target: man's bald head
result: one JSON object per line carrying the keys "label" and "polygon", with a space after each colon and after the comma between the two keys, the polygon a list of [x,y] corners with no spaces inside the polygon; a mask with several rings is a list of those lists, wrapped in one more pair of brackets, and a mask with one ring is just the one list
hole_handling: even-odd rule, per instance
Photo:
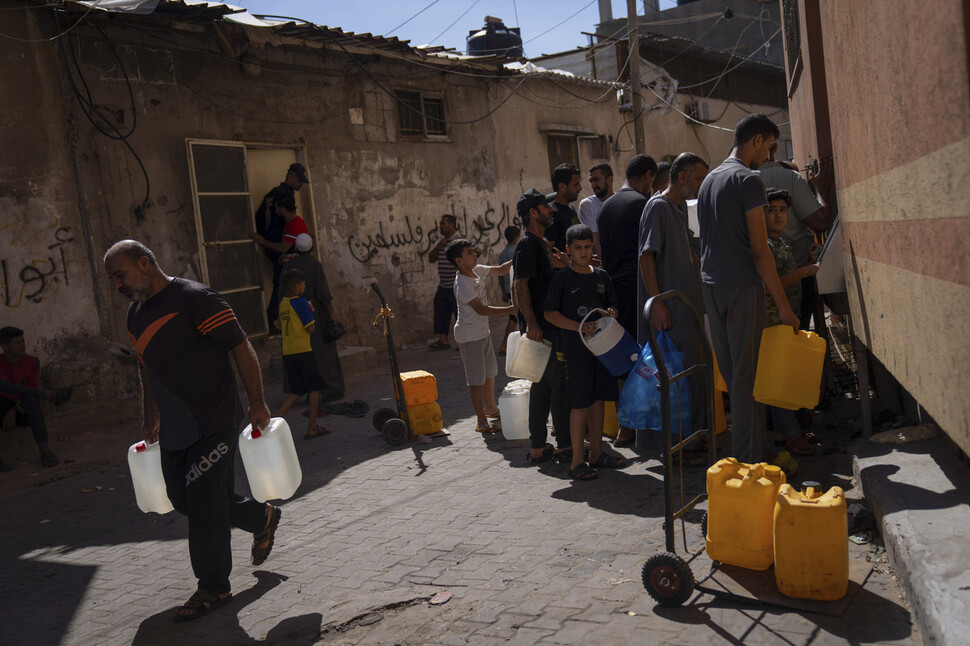
{"label": "man's bald head", "polygon": [[141,257],[146,257],[152,265],[158,266],[154,253],[144,244],[136,240],[130,239],[118,241],[106,251],[103,261],[106,262],[111,258],[117,256],[126,258],[136,263]]}

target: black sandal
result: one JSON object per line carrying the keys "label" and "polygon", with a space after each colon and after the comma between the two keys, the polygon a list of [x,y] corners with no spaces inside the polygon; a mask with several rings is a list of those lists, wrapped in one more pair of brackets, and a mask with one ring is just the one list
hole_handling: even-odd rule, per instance
{"label": "black sandal", "polygon": [[605,453],[601,453],[597,460],[590,465],[594,468],[599,468],[620,469],[627,466],[627,461],[622,457],[610,455]]}
{"label": "black sandal", "polygon": [[569,471],[570,477],[578,481],[586,481],[598,478],[598,476],[595,470],[586,463],[584,462]]}
{"label": "black sandal", "polygon": [[272,505],[268,505],[270,512],[269,522],[267,527],[253,535],[253,543],[251,551],[251,561],[254,566],[258,566],[265,562],[272,550],[274,544],[275,534],[281,518],[281,508]]}
{"label": "black sandal", "polygon": [[185,604],[176,610],[172,617],[173,622],[185,622],[194,620],[200,618],[229,603],[232,599],[232,593],[227,593],[225,597],[217,595],[198,589]]}
{"label": "black sandal", "polygon": [[53,467],[58,465],[60,461],[52,451],[48,450],[42,450],[41,453],[41,462],[43,467]]}
{"label": "black sandal", "polygon": [[526,461],[531,464],[537,464],[546,462],[553,458],[555,449],[552,445],[547,443],[542,449],[542,454],[538,457],[534,457],[530,451],[527,455]]}

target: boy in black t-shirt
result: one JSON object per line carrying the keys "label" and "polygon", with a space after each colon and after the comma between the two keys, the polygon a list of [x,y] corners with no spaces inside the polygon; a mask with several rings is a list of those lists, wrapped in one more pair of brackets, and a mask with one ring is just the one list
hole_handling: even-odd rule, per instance
{"label": "boy in black t-shirt", "polygon": [[[605,271],[591,266],[593,251],[593,235],[589,227],[581,224],[571,226],[566,232],[567,248],[571,261],[569,267],[555,274],[550,285],[544,307],[545,320],[564,330],[561,335],[565,365],[565,389],[570,408],[570,433],[573,452],[569,475],[576,480],[590,480],[598,477],[594,468],[621,468],[627,465],[623,458],[602,453],[603,402],[618,400],[618,382],[585,345],[580,337],[581,332],[595,333],[596,323],[589,320],[580,328],[582,319],[592,310],[605,309],[613,319],[617,316],[616,299],[611,280]],[[588,427],[590,444],[589,465],[583,461],[582,445]]]}

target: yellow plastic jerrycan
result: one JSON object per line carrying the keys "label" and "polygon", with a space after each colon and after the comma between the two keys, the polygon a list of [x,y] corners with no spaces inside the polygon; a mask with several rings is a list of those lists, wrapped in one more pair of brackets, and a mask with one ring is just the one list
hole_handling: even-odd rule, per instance
{"label": "yellow plastic jerrycan", "polygon": [[785,409],[814,408],[819,399],[823,362],[826,349],[826,340],[811,332],[801,331],[796,336],[790,326],[780,325],[767,328],[763,331],[754,387],[754,399],[759,402]]}
{"label": "yellow plastic jerrycan", "polygon": [[779,467],[763,463],[749,464],[739,462],[734,458],[724,458],[707,470],[707,490],[709,499],[706,544],[707,553],[711,559],[725,563],[755,570],[766,570],[771,566],[774,558],[772,525],[774,508],[779,488],[785,481],[785,476]]}
{"label": "yellow plastic jerrycan", "polygon": [[614,438],[617,437],[619,430],[616,406],[617,402],[611,401],[606,401],[604,404],[603,431],[603,435]]}
{"label": "yellow plastic jerrycan", "polygon": [[728,392],[728,388],[721,373],[720,373],[715,353],[712,351],[712,362],[715,392]]}
{"label": "yellow plastic jerrycan", "polygon": [[845,595],[848,587],[848,554],[846,502],[842,488],[833,487],[823,494],[818,488],[818,483],[806,482],[804,491],[799,491],[787,484],[780,486],[774,510],[775,579],[780,592],[788,597],[826,601],[838,600]]}
{"label": "yellow plastic jerrycan", "polygon": [[404,398],[407,406],[426,404],[431,403],[436,401],[438,396],[435,376],[428,372],[421,369],[416,371],[402,372],[401,376],[404,392]]}
{"label": "yellow plastic jerrycan", "polygon": [[407,409],[411,430],[414,435],[423,435],[436,433],[442,430],[443,423],[440,407],[437,403],[431,403],[416,405],[408,405]]}
{"label": "yellow plastic jerrycan", "polygon": [[727,423],[723,395],[724,393],[720,391],[715,391],[714,395],[715,419],[715,434],[720,435],[726,431],[727,427]]}

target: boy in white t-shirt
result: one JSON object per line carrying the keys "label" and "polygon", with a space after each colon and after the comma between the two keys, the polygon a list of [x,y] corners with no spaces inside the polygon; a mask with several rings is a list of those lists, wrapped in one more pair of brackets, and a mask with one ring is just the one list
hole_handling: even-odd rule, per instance
{"label": "boy in white t-shirt", "polygon": [[513,314],[513,306],[494,307],[487,304],[486,285],[482,278],[507,274],[511,268],[511,260],[499,266],[479,265],[473,245],[468,240],[458,240],[448,244],[445,257],[459,269],[454,286],[458,312],[454,330],[454,338],[458,345],[465,369],[466,380],[477,419],[477,432],[490,433],[500,430],[489,424],[488,417],[498,417],[498,408],[494,393],[494,379],[497,373],[497,364],[490,336],[488,317]]}

